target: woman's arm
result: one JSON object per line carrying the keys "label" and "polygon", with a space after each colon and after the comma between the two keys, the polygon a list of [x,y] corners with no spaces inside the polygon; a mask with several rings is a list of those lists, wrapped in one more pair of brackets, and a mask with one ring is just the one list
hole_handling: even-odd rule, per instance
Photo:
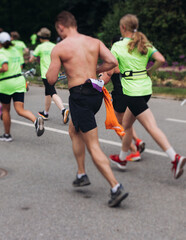
{"label": "woman's arm", "polygon": [[161,53],[157,51],[158,52],[153,53],[152,57],[155,61],[153,65],[148,69],[147,70],[148,75],[151,77],[152,73],[158,68],[165,62],[165,58],[164,57]]}

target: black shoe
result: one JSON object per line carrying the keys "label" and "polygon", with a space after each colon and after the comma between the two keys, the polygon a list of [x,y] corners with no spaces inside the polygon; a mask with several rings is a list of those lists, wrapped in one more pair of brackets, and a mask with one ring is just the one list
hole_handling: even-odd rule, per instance
{"label": "black shoe", "polygon": [[72,182],[74,183],[72,183],[74,187],[78,187],[90,185],[91,184],[87,175],[86,174],[84,175],[80,178],[79,179],[76,175],[76,179]]}
{"label": "black shoe", "polygon": [[63,122],[64,124],[68,123],[69,119],[69,110],[68,109],[64,109],[62,110]]}
{"label": "black shoe", "polygon": [[2,134],[4,135],[0,136],[0,141],[4,141],[9,142],[13,140],[11,135],[9,134]]}
{"label": "black shoe", "polygon": [[121,183],[120,185],[115,193],[114,194],[111,189],[111,199],[108,202],[109,207],[115,207],[119,206],[122,201],[130,194],[125,192],[124,193],[124,189]]}
{"label": "black shoe", "polygon": [[42,135],[43,134],[45,129],[44,128],[44,121],[42,117],[38,117],[36,120],[35,124],[36,132],[38,137]]}
{"label": "black shoe", "polygon": [[42,112],[38,112],[38,113],[44,120],[48,120],[48,114],[45,114],[43,110]]}

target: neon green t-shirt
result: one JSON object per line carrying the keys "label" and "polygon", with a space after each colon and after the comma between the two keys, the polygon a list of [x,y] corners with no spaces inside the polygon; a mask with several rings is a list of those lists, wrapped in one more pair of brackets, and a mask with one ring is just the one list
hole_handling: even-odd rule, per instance
{"label": "neon green t-shirt", "polygon": [[34,45],[36,44],[37,36],[37,34],[32,34],[30,38],[31,40],[31,44]]}
{"label": "neon green t-shirt", "polygon": [[55,45],[55,44],[49,41],[45,41],[47,42],[44,42],[38,45],[34,51],[33,54],[36,57],[40,57],[40,65],[41,77],[45,79],[46,79],[46,74],[48,70],[51,60],[50,55],[52,50]]}
{"label": "neon green t-shirt", "polygon": [[21,76],[4,80],[1,80],[2,79],[6,77],[7,77],[19,74],[21,73],[21,68],[20,55],[16,48],[14,47],[9,47],[8,49],[2,48],[0,50],[0,67],[1,65],[1,68],[4,63],[8,63],[8,71],[4,72],[5,73],[0,73],[0,94],[1,93],[9,95],[12,95],[13,93],[20,92],[26,92],[25,79],[23,76]]}
{"label": "neon green t-shirt", "polygon": [[24,55],[23,52],[24,54],[24,49],[27,48],[24,42],[19,40],[12,40],[12,42],[16,48],[19,52],[21,57],[21,64],[24,64]]}
{"label": "neon green t-shirt", "polygon": [[[143,55],[139,53],[137,49],[134,49],[132,53],[128,53],[128,43],[129,43],[131,39],[129,38],[125,38],[121,41],[115,42],[111,49],[112,54],[115,56],[118,61],[119,65],[120,72],[123,73],[126,71],[141,71],[146,70],[146,67],[149,60],[153,53],[157,51],[152,45],[152,47],[148,47],[148,51],[146,55]],[[143,96],[152,94],[152,82],[150,78],[146,73],[142,73],[142,74],[138,73],[136,77],[132,77],[132,80],[128,80],[123,77],[122,78],[121,82],[123,91],[123,93],[129,96]]]}

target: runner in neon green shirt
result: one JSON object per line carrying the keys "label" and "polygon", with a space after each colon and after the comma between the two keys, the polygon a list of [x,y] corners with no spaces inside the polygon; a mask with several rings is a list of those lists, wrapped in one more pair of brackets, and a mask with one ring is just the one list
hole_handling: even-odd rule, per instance
{"label": "runner in neon green shirt", "polygon": [[[148,50],[146,55],[141,55],[136,48],[132,53],[132,54],[128,52],[128,45],[131,40],[131,38],[125,38],[121,41],[116,42],[116,43],[112,46],[111,51],[118,61],[119,63],[119,68],[121,73],[123,73],[129,71],[139,71],[146,70],[146,67],[149,60],[153,54],[157,51],[153,46],[151,47],[147,47]],[[123,77],[121,82],[122,84],[123,89],[123,93],[129,96],[143,96],[147,95],[152,94],[152,82],[146,71],[144,73],[142,72],[136,73],[136,76],[131,76],[132,80],[127,80],[127,78]]]}
{"label": "runner in neon green shirt", "polygon": [[24,92],[26,91],[25,84],[25,80],[21,73],[21,58],[19,53],[16,49],[11,42],[10,35],[6,32],[2,32],[0,35],[0,102],[2,102],[3,112],[4,134],[0,137],[0,141],[6,141],[8,142],[13,140],[10,134],[10,127],[11,123],[10,110],[11,99],[13,99],[14,105],[15,110],[19,115],[28,119],[33,122],[36,129],[37,136],[41,136],[44,132],[44,125],[42,117],[36,118],[33,113],[29,111],[24,109]]}
{"label": "runner in neon green shirt", "polygon": [[29,50],[23,41],[19,40],[20,38],[20,36],[18,32],[14,31],[15,32],[11,32],[11,41],[19,52],[21,57],[21,64],[24,68],[24,62],[25,64],[24,58],[24,54],[28,53],[29,51]]}
{"label": "runner in neon green shirt", "polygon": [[[132,139],[132,126],[136,119],[139,121],[152,137],[165,152],[171,160],[173,165],[174,178],[177,179],[183,174],[183,168],[186,162],[186,157],[177,154],[162,131],[158,127],[154,117],[147,103],[151,97],[152,89],[151,81],[150,77],[155,70],[165,62],[163,55],[152,46],[144,34],[138,31],[138,25],[139,27],[138,18],[134,15],[128,14],[120,19],[120,31],[124,40],[113,45],[112,52],[115,56],[117,58],[120,71],[122,78],[121,82],[122,84],[124,96],[124,100],[127,106],[122,122],[126,133],[122,140],[122,149],[119,155],[111,155],[110,159],[120,167],[123,165],[126,160]],[[147,63],[151,56],[154,60],[153,66],[146,70]],[[112,74],[112,72],[106,74]]]}
{"label": "runner in neon green shirt", "polygon": [[57,94],[56,90],[54,85],[51,86],[48,82],[46,78],[46,74],[48,70],[51,60],[50,56],[51,52],[55,45],[55,44],[49,41],[51,35],[51,31],[49,29],[45,28],[41,28],[39,32],[37,34],[39,39],[41,43],[37,46],[33,53],[33,55],[30,59],[29,61],[31,62],[35,61],[39,56],[40,60],[40,65],[41,77],[45,87],[45,110],[37,113],[45,120],[47,120],[49,115],[48,113],[51,105],[51,99],[52,99],[60,110],[62,114],[63,118],[63,123],[66,124],[69,120],[69,110],[65,108],[61,99]]}

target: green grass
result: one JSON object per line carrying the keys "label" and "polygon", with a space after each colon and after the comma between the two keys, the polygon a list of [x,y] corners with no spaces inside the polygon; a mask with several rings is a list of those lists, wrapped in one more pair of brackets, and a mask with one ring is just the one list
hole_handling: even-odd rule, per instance
{"label": "green grass", "polygon": [[181,98],[186,98],[186,88],[182,88],[170,87],[163,87],[153,86],[153,94],[156,95],[161,94],[159,95],[163,95],[174,96],[172,97],[183,99]]}

